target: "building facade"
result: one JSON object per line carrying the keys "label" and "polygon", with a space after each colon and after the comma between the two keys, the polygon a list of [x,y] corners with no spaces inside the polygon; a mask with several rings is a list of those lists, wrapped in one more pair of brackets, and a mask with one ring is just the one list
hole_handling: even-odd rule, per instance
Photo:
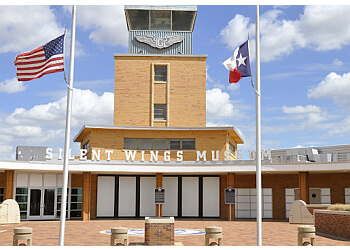
{"label": "building facade", "polygon": [[[148,216],[173,216],[179,218],[213,218],[228,220],[230,215],[234,218],[256,218],[255,160],[240,160],[238,147],[245,142],[234,127],[206,127],[206,55],[192,55],[192,33],[198,8],[191,6],[176,7],[134,6],[125,6],[125,14],[129,32],[129,54],[114,54],[115,68],[114,125],[84,125],[73,140],[81,145],[80,154],[72,158],[69,167],[69,184],[67,206],[67,218],[87,220],[106,218],[140,218]],[[308,203],[315,204],[350,203],[350,144],[340,146],[318,147],[296,149],[272,150],[270,158],[262,162],[262,186],[263,218],[281,220],[288,218],[290,206],[294,200],[301,199]],[[57,153],[50,148],[18,147],[16,161],[0,161],[0,201],[13,198],[19,203],[22,220],[54,220],[60,217],[62,185],[62,150],[58,150],[58,160],[51,157]],[[235,202],[229,212],[229,205],[225,204],[225,190],[231,186],[235,191]],[[165,203],[155,205],[155,189],[159,187],[165,188]]]}

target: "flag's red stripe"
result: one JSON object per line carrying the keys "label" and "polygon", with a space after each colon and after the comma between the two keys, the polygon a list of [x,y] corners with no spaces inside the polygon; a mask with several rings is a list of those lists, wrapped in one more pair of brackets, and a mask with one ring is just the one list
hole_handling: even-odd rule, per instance
{"label": "flag's red stripe", "polygon": [[21,77],[17,75],[18,81],[27,81],[40,78],[41,77],[44,75],[48,74],[53,73],[64,71],[63,67],[62,69],[58,69],[52,70],[47,71],[39,75],[35,75],[34,77],[28,78],[21,78]]}
{"label": "flag's red stripe", "polygon": [[43,50],[43,46],[41,46],[29,52],[22,53],[16,56],[19,57],[30,55],[35,53],[41,50]]}
{"label": "flag's red stripe", "polygon": [[55,57],[50,59],[46,61],[47,60],[41,60],[29,62],[24,62],[16,65],[16,66],[23,65],[29,65],[33,64],[44,63],[40,66],[30,67],[17,67],[20,68],[22,70],[38,68],[40,68],[44,65],[53,61],[59,60],[63,60],[63,56],[61,57]]}
{"label": "flag's red stripe", "polygon": [[37,61],[34,59],[41,58],[45,58],[45,54],[43,53],[41,54],[33,55],[33,56],[25,58],[17,58],[15,62],[16,67],[18,65],[24,64],[22,63],[26,62],[30,62],[29,63]]}
{"label": "flag's red stripe", "polygon": [[232,71],[230,71],[229,76],[229,83],[235,83],[239,81],[242,77],[241,78],[241,74],[237,69],[237,67],[234,67],[236,68]]}
{"label": "flag's red stripe", "polygon": [[62,66],[64,65],[63,62],[59,62],[61,63],[58,63],[47,65],[43,67],[38,68],[40,69],[40,70],[32,72],[25,73],[25,72],[18,73],[17,75],[32,75],[39,74],[44,71],[50,68],[60,66],[64,67]]}

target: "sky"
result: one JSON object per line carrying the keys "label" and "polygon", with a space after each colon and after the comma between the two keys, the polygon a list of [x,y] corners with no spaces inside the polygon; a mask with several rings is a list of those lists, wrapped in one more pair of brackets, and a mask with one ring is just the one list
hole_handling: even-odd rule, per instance
{"label": "sky", "polygon": [[[262,149],[272,149],[349,144],[350,128],[350,6],[335,5],[331,6],[323,5],[260,5],[261,103]],[[17,82],[14,62],[16,55],[36,48],[61,35],[67,29],[65,60],[67,79],[69,72],[69,56],[71,21],[71,6],[23,5],[0,7],[0,160],[15,160],[16,146],[45,146],[55,149],[64,147],[67,85],[65,81],[63,72],[46,75],[39,79],[26,82]],[[241,79],[237,84],[228,84],[228,71],[221,63],[231,57],[236,47],[246,41],[249,34],[252,78],[255,82],[255,6],[251,5],[199,5],[193,36],[193,54],[207,55],[207,126],[234,126],[244,139],[244,145],[239,145],[238,149],[243,150],[243,158],[248,159],[247,150],[255,150],[255,94],[250,77]],[[122,6],[78,5],[77,10],[73,105],[71,135],[72,140],[84,124],[99,125],[113,125],[114,73],[114,62],[113,53],[128,53],[128,33]],[[78,154],[80,145],[71,141],[72,154]]]}

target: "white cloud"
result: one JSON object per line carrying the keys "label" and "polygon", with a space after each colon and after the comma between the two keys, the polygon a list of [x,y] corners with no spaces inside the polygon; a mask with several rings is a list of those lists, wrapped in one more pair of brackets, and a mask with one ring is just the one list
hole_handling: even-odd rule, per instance
{"label": "white cloud", "polygon": [[328,117],[326,112],[322,112],[321,108],[317,106],[313,105],[301,106],[298,105],[294,107],[288,107],[284,106],[281,108],[283,112],[287,114],[291,114],[290,119],[293,120],[303,120],[303,122],[299,124],[294,124],[293,125],[288,127],[296,127],[293,129],[298,130],[309,130],[319,128],[321,123],[328,120],[327,116]]}
{"label": "white cloud", "polygon": [[336,126],[333,126],[331,130],[330,130],[328,134],[332,136],[336,135],[340,135],[349,134],[350,132],[350,116],[349,116],[346,118]]}
{"label": "white cloud", "polygon": [[[350,6],[344,6],[336,5],[332,6],[316,5],[305,6],[304,13],[296,20],[288,20],[280,18],[284,12],[280,9],[275,9],[265,12],[260,16],[261,56],[261,61],[267,62],[278,59],[283,56],[291,54],[296,48],[313,48],[317,50],[323,51],[335,49],[340,49],[342,46],[350,44],[350,25],[339,25],[350,22]],[[255,33],[255,24],[251,23],[249,19],[241,15],[237,14],[220,33],[222,40],[230,49],[234,49],[246,40],[248,30],[252,38]],[[254,59],[255,40],[251,38],[251,59]]]}
{"label": "white cloud", "polygon": [[335,66],[339,66],[337,67],[343,66],[344,63],[340,60],[338,59],[334,59],[332,64]]}
{"label": "white cloud", "polygon": [[90,5],[92,6],[77,6],[77,25],[90,32],[89,37],[91,41],[97,44],[103,44],[115,46],[120,45],[127,46],[128,42],[128,35],[126,23],[125,19],[124,8],[122,5],[103,6]]}
{"label": "white cloud", "polygon": [[65,29],[56,20],[55,11],[48,6],[24,5],[26,6],[1,6],[0,11],[0,53],[13,52],[23,52],[34,49],[46,43],[62,34]]}
{"label": "white cloud", "polygon": [[9,79],[3,80],[5,81],[0,82],[0,93],[3,92],[8,93],[10,94],[24,91],[26,88],[22,81],[18,82],[16,76],[15,78]]}
{"label": "white cloud", "polygon": [[344,75],[339,75],[333,72],[330,72],[323,81],[319,83],[317,87],[309,90],[307,96],[310,98],[314,98],[319,99],[326,98],[333,99],[334,102],[349,109],[350,109],[350,72],[342,74]]}
{"label": "white cloud", "polygon": [[283,106],[282,109],[283,112],[288,114],[303,113],[303,114],[306,113],[317,112],[317,113],[321,112],[321,110],[318,106],[312,105],[302,106],[298,105],[294,107],[289,107]]}
{"label": "white cloud", "polygon": [[236,111],[233,106],[229,99],[230,97],[228,93],[224,92],[221,91],[221,89],[215,88],[214,89],[208,90],[206,92],[206,98],[207,114],[208,120],[215,120],[228,118],[232,118]]}
{"label": "white cloud", "polygon": [[[74,89],[73,94],[72,115],[71,126],[81,126],[84,124],[112,124],[113,120],[114,94],[107,92],[100,96],[89,90]],[[66,106],[66,96],[57,101],[46,104],[37,105],[30,109],[18,108],[10,115],[5,120],[7,124],[16,125],[23,124],[31,126],[39,124],[44,125],[56,126],[65,124]]]}

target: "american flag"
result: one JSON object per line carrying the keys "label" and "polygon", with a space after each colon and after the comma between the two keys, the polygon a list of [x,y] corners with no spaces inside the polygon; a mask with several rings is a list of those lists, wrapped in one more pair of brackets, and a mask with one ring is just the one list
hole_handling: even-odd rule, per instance
{"label": "american flag", "polygon": [[17,68],[17,77],[18,81],[28,81],[42,77],[44,75],[52,73],[64,71],[64,35],[63,35],[46,44],[35,49],[29,52],[18,54],[14,63]]}

